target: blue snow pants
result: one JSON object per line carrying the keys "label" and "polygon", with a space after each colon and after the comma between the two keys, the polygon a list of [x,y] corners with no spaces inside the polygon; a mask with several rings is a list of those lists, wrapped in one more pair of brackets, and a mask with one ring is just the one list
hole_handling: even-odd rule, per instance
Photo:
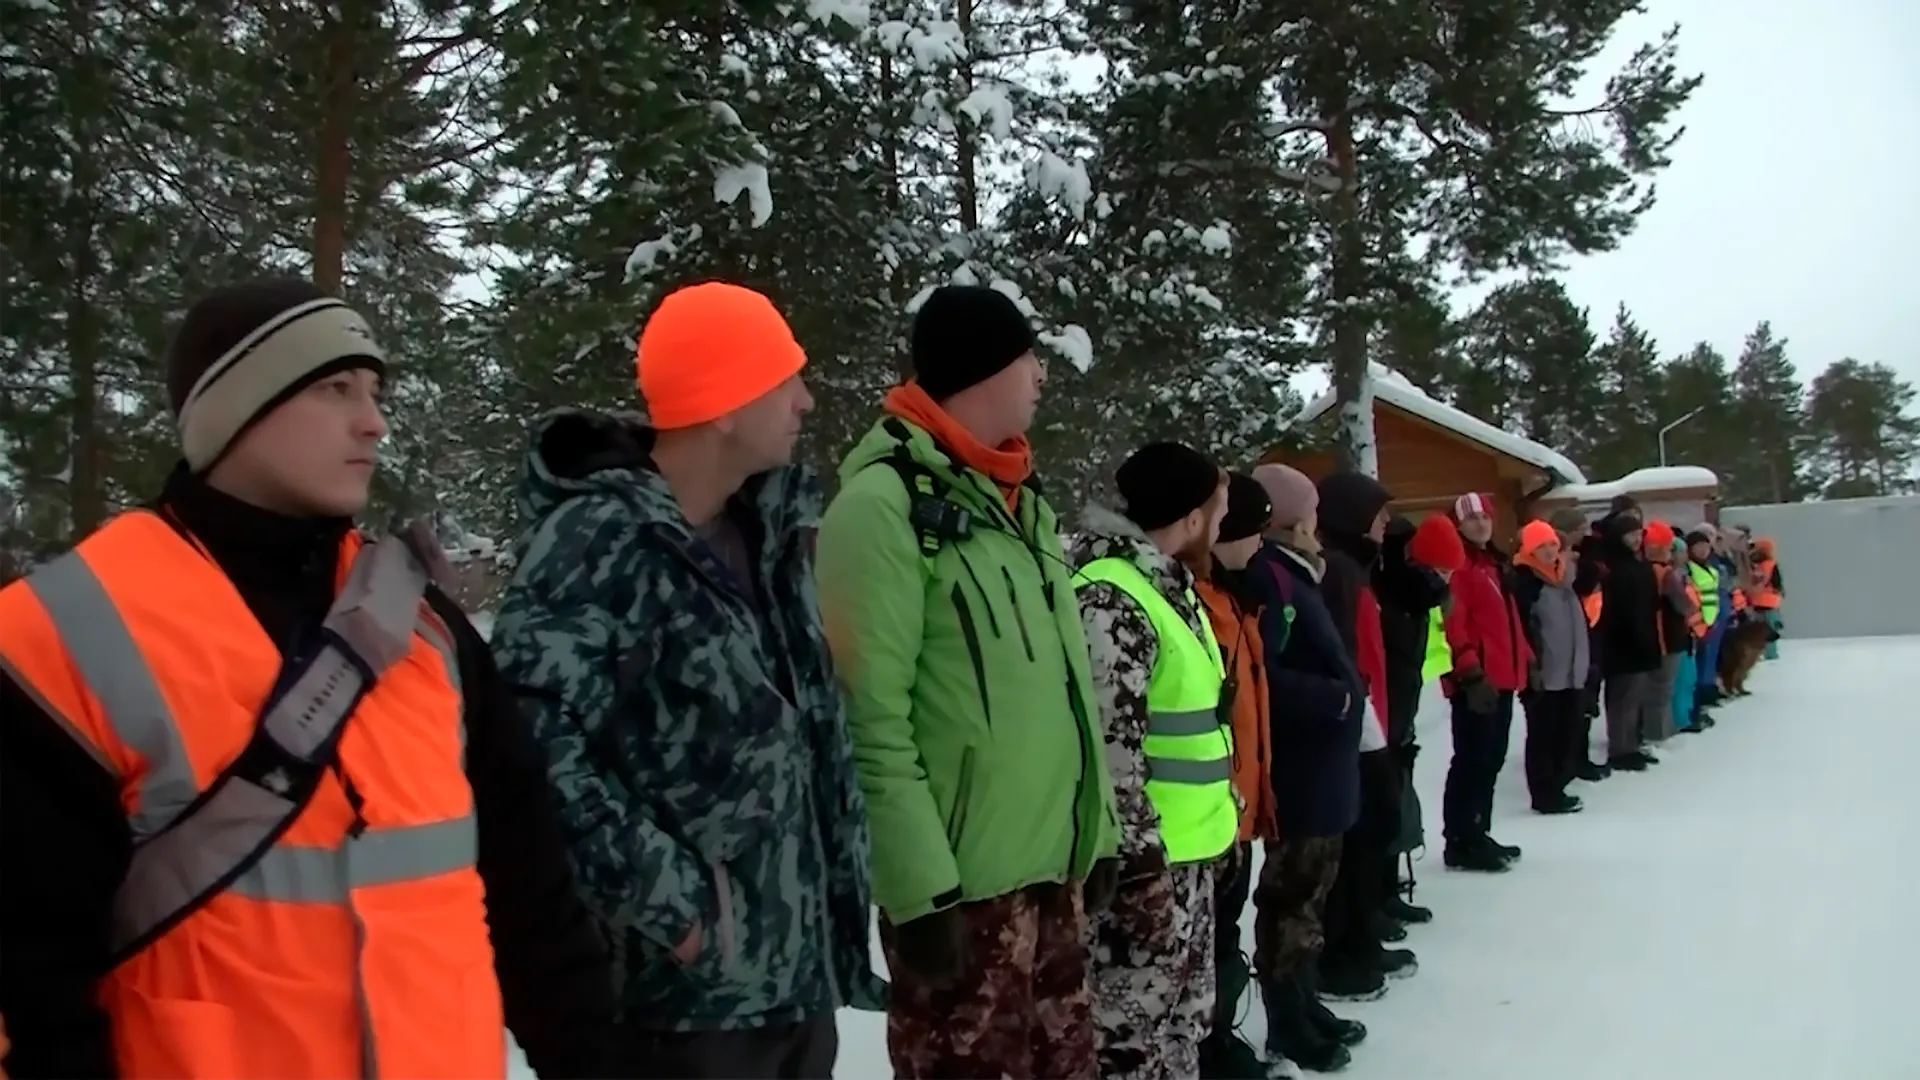
{"label": "blue snow pants", "polygon": [[[1763,610],[1764,616],[1769,625],[1777,631],[1780,625],[1781,621],[1777,608]],[[1778,641],[1769,641],[1763,652],[1763,659],[1768,660],[1779,658]]]}
{"label": "blue snow pants", "polygon": [[1687,730],[1693,726],[1697,680],[1696,672],[1697,666],[1693,652],[1681,653],[1673,684],[1671,704],[1675,730]]}

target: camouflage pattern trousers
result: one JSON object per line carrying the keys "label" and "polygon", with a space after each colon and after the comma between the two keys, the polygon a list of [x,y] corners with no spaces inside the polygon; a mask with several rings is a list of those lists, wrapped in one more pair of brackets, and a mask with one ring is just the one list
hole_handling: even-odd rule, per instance
{"label": "camouflage pattern trousers", "polygon": [[1262,868],[1254,891],[1255,917],[1254,973],[1263,978],[1287,977],[1315,958],[1325,946],[1325,907],[1341,862],[1342,836],[1285,839],[1265,842]]}
{"label": "camouflage pattern trousers", "polygon": [[897,1080],[1097,1080],[1081,890],[1077,885],[1041,884],[995,899],[966,904],[961,909],[970,932],[968,973],[955,988],[937,989],[910,975],[898,961],[889,925],[882,923],[882,945],[893,978],[887,1024],[889,1054]]}
{"label": "camouflage pattern trousers", "polygon": [[1109,910],[1090,920],[1095,1025],[1099,1040],[1100,1076],[1105,1080],[1192,1080],[1200,1074],[1200,1045],[1211,1029],[1215,995],[1214,870],[1209,862],[1176,865],[1164,873],[1122,884]]}

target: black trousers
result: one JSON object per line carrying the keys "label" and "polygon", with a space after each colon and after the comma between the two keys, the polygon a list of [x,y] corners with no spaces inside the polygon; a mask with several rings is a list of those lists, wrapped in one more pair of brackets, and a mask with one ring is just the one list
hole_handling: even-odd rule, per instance
{"label": "black trousers", "polygon": [[1487,836],[1490,827],[1496,780],[1508,753],[1515,697],[1514,693],[1498,692],[1492,713],[1477,713],[1468,706],[1465,694],[1456,694],[1451,700],[1452,756],[1445,784],[1443,803],[1444,836],[1449,843],[1467,842]]}
{"label": "black trousers", "polygon": [[625,1059],[618,1075],[643,1080],[831,1080],[837,1055],[838,1039],[835,1016],[829,1013],[798,1023],[732,1031],[673,1032],[626,1027],[617,1035],[618,1057]]}
{"label": "black trousers", "polygon": [[1360,754],[1361,809],[1359,819],[1344,837],[1339,867],[1327,902],[1325,959],[1330,963],[1369,963],[1381,948],[1376,932],[1376,920],[1388,892],[1379,870],[1399,830],[1400,772],[1391,751],[1383,750]]}
{"label": "black trousers", "polygon": [[1215,952],[1216,996],[1213,1029],[1208,1038],[1226,1039],[1232,1036],[1240,1001],[1251,978],[1247,959],[1242,951],[1241,921],[1252,889],[1251,865],[1252,847],[1250,841],[1235,844],[1234,858],[1215,863]]}
{"label": "black trousers", "polygon": [[1526,693],[1522,697],[1526,726],[1524,762],[1530,797],[1536,809],[1552,804],[1564,795],[1586,753],[1586,721],[1583,709],[1583,688]]}

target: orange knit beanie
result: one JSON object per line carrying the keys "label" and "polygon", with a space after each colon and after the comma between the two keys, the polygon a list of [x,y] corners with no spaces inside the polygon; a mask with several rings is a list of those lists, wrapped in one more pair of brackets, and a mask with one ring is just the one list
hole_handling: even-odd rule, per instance
{"label": "orange knit beanie", "polygon": [[749,288],[718,281],[683,287],[664,298],[642,329],[636,359],[639,389],[652,424],[659,429],[683,428],[712,421],[772,391],[803,368],[807,358],[788,324],[766,296]]}

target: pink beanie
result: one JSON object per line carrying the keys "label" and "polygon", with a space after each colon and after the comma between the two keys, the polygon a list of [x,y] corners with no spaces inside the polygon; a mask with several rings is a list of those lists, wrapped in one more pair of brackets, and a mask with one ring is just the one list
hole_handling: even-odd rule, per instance
{"label": "pink beanie", "polygon": [[1252,475],[1266,491],[1273,507],[1268,526],[1273,529],[1287,529],[1299,523],[1318,509],[1319,494],[1313,481],[1297,470],[1282,464],[1267,464],[1254,468]]}

